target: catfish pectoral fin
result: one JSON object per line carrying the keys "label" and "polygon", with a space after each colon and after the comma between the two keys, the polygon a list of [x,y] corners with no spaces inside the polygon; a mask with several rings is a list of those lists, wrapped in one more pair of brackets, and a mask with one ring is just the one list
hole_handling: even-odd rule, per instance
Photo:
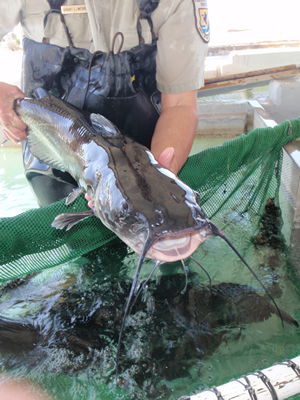
{"label": "catfish pectoral fin", "polygon": [[67,196],[65,204],[68,205],[70,204],[78,198],[83,192],[80,188],[75,188],[77,189],[72,190],[72,192]]}
{"label": "catfish pectoral fin", "polygon": [[57,216],[52,223],[51,226],[56,228],[57,229],[62,229],[67,226],[67,231],[80,221],[94,215],[93,211],[89,209],[89,211],[78,212],[74,213],[64,213]]}

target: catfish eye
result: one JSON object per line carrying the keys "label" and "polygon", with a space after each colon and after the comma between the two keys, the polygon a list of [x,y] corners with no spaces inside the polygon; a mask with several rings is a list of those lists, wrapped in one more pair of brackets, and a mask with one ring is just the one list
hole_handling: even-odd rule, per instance
{"label": "catfish eye", "polygon": [[120,208],[120,212],[124,219],[125,218],[128,216],[129,211],[129,207],[127,203],[122,203]]}

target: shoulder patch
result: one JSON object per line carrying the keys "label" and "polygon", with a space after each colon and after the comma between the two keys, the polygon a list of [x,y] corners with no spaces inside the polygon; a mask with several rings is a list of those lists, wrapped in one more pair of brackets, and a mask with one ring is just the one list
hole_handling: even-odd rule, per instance
{"label": "shoulder patch", "polygon": [[207,0],[193,0],[196,26],[198,32],[201,37],[205,43],[208,43],[210,38],[210,27],[209,22],[208,11]]}

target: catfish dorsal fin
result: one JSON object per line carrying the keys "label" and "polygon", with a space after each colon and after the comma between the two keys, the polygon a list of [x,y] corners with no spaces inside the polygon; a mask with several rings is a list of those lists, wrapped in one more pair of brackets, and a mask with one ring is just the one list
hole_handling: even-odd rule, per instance
{"label": "catfish dorsal fin", "polygon": [[48,96],[49,94],[46,90],[40,87],[36,88],[33,92],[34,97],[37,99],[38,99]]}
{"label": "catfish dorsal fin", "polygon": [[110,137],[118,137],[120,132],[116,126],[106,118],[103,116],[99,114],[92,113],[90,116],[91,123],[93,127],[95,130],[103,135]]}
{"label": "catfish dorsal fin", "polygon": [[69,192],[71,193],[67,196],[65,204],[68,205],[70,204],[78,198],[83,192],[79,187],[77,189],[76,187],[73,191]]}

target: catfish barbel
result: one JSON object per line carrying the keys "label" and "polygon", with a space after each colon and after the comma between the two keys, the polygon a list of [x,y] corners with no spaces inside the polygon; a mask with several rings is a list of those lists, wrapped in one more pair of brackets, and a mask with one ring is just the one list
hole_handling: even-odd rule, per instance
{"label": "catfish barbel", "polygon": [[87,192],[93,203],[93,210],[58,215],[51,226],[61,229],[65,227],[69,229],[78,222],[93,215],[99,218],[105,226],[115,233],[119,238],[140,255],[137,267],[125,309],[119,337],[116,367],[117,372],[122,334],[132,298],[137,284],[139,274],[145,257],[157,260],[155,268],[163,262],[182,261],[186,258],[191,256],[198,246],[208,238],[214,236],[221,236],[236,253],[260,283],[274,304],[282,320],[281,314],[273,298],[264,285],[240,254],[225,236],[221,230],[208,219],[198,203],[200,195],[183,182],[174,174],[158,163],[147,148],[121,133],[110,121],[98,114],[88,114],[38,88],[35,92],[36,99],[26,98],[15,101],[15,110],[19,116],[28,126],[27,131],[28,146],[32,154],[45,164],[62,171],[68,172],[78,184],[78,188],[71,192],[66,201],[68,205],[83,192]]}

